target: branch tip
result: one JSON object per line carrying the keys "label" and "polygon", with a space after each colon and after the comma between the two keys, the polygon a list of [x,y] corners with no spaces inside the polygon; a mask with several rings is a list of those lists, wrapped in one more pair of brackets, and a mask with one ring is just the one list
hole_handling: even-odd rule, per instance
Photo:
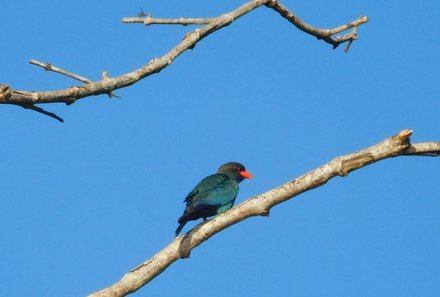
{"label": "branch tip", "polygon": [[411,136],[413,134],[413,130],[406,129],[402,131],[399,134],[398,133],[399,137],[403,138],[407,138]]}
{"label": "branch tip", "polygon": [[0,102],[5,102],[11,97],[13,92],[9,85],[3,84],[1,85],[0,86]]}

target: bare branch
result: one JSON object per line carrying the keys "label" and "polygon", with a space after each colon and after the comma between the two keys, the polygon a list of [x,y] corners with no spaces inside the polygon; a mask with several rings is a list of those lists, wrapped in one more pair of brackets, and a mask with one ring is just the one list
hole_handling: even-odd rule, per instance
{"label": "bare branch", "polygon": [[353,41],[357,40],[357,37],[358,27],[355,27],[352,32],[348,34],[350,36],[345,36],[342,38],[348,39],[348,42],[345,48],[344,49],[345,52],[347,53],[353,42]]}
{"label": "bare branch", "polygon": [[150,15],[143,17],[131,17],[123,18],[122,21],[124,23],[141,23],[145,25],[146,26],[154,24],[159,24],[164,25],[168,24],[173,25],[198,25],[207,24],[214,20],[216,18],[182,18],[170,19],[154,18]]}
{"label": "bare branch", "polygon": [[[357,27],[369,21],[367,16],[363,16],[352,22],[332,29],[324,29],[316,28],[308,24],[302,20],[298,17],[286,7],[275,0],[269,2],[265,5],[272,8],[276,11],[282,16],[288,20],[299,29],[318,38],[323,40],[328,43],[332,44],[334,49],[338,47],[340,43],[348,42],[352,43],[353,41],[357,39]],[[352,32],[343,36],[331,37],[334,35],[342,32],[352,28],[356,28]],[[348,51],[349,46],[345,49]]]}
{"label": "bare branch", "polygon": [[112,92],[113,90],[129,86],[146,77],[159,72],[170,64],[180,55],[186,50],[194,48],[197,42],[214,32],[228,25],[237,19],[256,8],[265,4],[268,0],[255,0],[243,5],[230,13],[224,14],[215,19],[207,25],[201,28],[187,34],[183,40],[178,45],[165,55],[160,58],[154,59],[144,66],[132,72],[117,77],[104,79],[99,81],[78,86],[74,86],[67,89],[54,91],[31,92],[27,91],[13,91],[12,95],[6,99],[0,100],[0,103],[8,103],[17,105],[62,102],[69,104],[73,104],[76,100],[94,95],[107,94]]}
{"label": "bare branch", "polygon": [[47,63],[41,62],[30,58],[29,63],[32,64],[39,66],[43,68],[47,71],[52,71],[66,76],[80,81],[84,83],[92,83],[93,81],[91,80],[76,74],[67,71],[52,65],[52,64],[45,62]]}
{"label": "bare branch", "polygon": [[347,29],[358,27],[368,21],[368,17],[362,17],[355,21],[333,29],[317,29],[305,23],[277,1],[271,0],[253,0],[232,11],[214,18],[168,19],[156,19],[149,16],[137,18],[126,18],[122,20],[125,22],[141,22],[145,24],[155,23],[168,24],[179,24],[183,25],[192,24],[205,24],[205,26],[188,33],[180,43],[163,56],[152,60],[147,64],[131,72],[112,78],[106,77],[98,81],[91,81],[86,78],[80,76],[61,69],[47,63],[46,64],[39,62],[45,69],[57,72],[79,80],[86,84],[74,86],[62,90],[46,91],[20,91],[9,88],[9,96],[0,97],[0,104],[13,104],[21,106],[29,106],[37,104],[61,102],[69,105],[80,99],[96,95],[106,94],[113,95],[112,92],[117,89],[129,86],[151,75],[159,72],[168,66],[180,55],[188,49],[193,49],[197,43],[210,34],[222,28],[227,26],[242,16],[259,7],[265,5],[274,9],[300,29],[308,33],[326,41],[336,47],[341,43],[346,42],[351,42],[357,39],[357,35],[355,31],[343,36],[330,37]]}
{"label": "bare branch", "polygon": [[[27,103],[23,104],[15,104],[22,107],[26,109],[30,109],[38,112],[53,118],[61,122],[65,121],[60,117],[53,113],[47,111],[41,108],[37,107],[32,104],[28,104]],[[7,100],[12,96],[13,92],[9,86],[7,85],[0,85],[0,103]]]}
{"label": "bare branch", "polygon": [[346,155],[338,157],[327,163],[287,183],[252,198],[204,223],[200,224],[183,236],[178,237],[161,251],[125,275],[121,280],[109,287],[88,296],[91,297],[121,297],[136,291],[153,279],[178,259],[188,257],[191,250],[221,231],[228,227],[253,216],[268,216],[270,209],[276,205],[293,198],[302,193],[323,185],[336,176],[346,176],[352,171],[382,160],[403,155],[426,152],[440,154],[440,142],[417,144],[410,144],[411,130],[403,130],[398,134],[368,148]]}
{"label": "bare branch", "polygon": [[404,152],[404,155],[413,156],[440,156],[440,143],[438,142],[428,142],[424,143],[421,143],[411,144],[409,148]]}
{"label": "bare branch", "polygon": [[[39,66],[43,68],[47,71],[52,71],[83,82],[87,84],[93,83],[93,81],[89,79],[73,73],[62,69],[52,65],[53,64],[45,62],[47,63],[41,62],[30,58],[29,63],[32,64]],[[107,94],[110,98],[113,97],[121,98],[121,97],[111,92]],[[104,71],[102,75],[103,80],[104,79],[108,78],[108,73]]]}

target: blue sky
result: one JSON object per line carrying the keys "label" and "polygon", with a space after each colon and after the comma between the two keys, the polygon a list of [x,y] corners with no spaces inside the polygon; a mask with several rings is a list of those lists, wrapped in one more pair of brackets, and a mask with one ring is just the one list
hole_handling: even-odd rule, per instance
{"label": "blue sky", "polygon": [[[170,243],[184,206],[183,199],[196,183],[226,161],[241,161],[255,177],[242,183],[238,202],[266,191],[319,166],[337,156],[365,148],[404,129],[414,129],[413,142],[439,141],[439,43],[436,32],[440,17],[439,1],[369,1],[285,1],[281,2],[306,21],[318,27],[334,27],[366,14],[371,21],[359,29],[360,38],[347,54],[301,32],[270,10],[262,7],[202,41],[191,51],[185,53],[165,70],[130,87],[114,92],[124,99],[110,99],[105,96],[87,98],[69,106],[55,104],[42,106],[64,118],[65,124],[16,106],[0,106],[2,132],[0,234],[1,251],[0,296],[83,296],[107,286]],[[189,260],[180,260],[133,296],[271,296],[275,291],[278,296],[435,296],[440,290],[440,212],[438,171],[440,158],[402,157],[371,165],[344,178],[336,178],[323,187],[304,194],[272,209],[270,218],[252,218],[221,232],[193,251]],[[104,70],[112,77],[129,72],[166,53],[195,27],[122,25],[121,18],[138,15],[139,7],[157,17],[213,17],[240,6],[244,1],[212,2],[190,1],[115,1],[110,4],[99,1],[22,1],[3,3],[0,18],[2,34],[0,81],[18,90],[55,90],[78,84],[74,81],[26,63],[31,58],[48,62],[96,81]],[[184,230],[196,225],[192,221]]]}

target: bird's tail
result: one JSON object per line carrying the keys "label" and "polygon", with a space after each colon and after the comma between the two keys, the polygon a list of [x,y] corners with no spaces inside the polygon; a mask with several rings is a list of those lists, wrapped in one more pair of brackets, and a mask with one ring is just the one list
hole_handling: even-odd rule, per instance
{"label": "bird's tail", "polygon": [[186,223],[188,221],[184,220],[180,221],[179,219],[179,223],[180,223],[177,229],[176,230],[175,235],[176,233],[176,237],[177,237]]}
{"label": "bird's tail", "polygon": [[186,216],[186,210],[184,213],[178,220],[179,225],[175,232],[176,236],[177,237],[179,233],[180,233],[182,229],[188,221],[188,218]]}

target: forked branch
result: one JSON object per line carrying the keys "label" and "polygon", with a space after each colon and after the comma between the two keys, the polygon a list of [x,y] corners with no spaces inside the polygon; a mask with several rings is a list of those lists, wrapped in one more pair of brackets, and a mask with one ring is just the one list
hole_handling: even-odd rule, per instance
{"label": "forked branch", "polygon": [[[288,9],[277,1],[273,0],[252,0],[232,11],[213,18],[189,18],[167,19],[156,19],[148,15],[144,17],[130,18],[124,18],[123,22],[129,23],[158,24],[205,25],[186,34],[181,42],[163,56],[153,59],[145,65],[128,73],[113,77],[104,76],[101,80],[94,81],[61,69],[49,63],[42,63],[34,60],[30,62],[44,68],[81,81],[83,84],[70,87],[62,90],[46,91],[25,91],[15,90],[8,85],[4,85],[9,91],[8,95],[0,93],[0,103],[18,105],[24,107],[32,107],[36,104],[49,103],[60,103],[71,104],[82,98],[104,94],[113,95],[112,91],[129,86],[151,75],[159,72],[168,66],[180,55],[188,49],[193,49],[197,43],[210,34],[229,25],[239,18],[259,7],[264,5],[274,10],[301,30],[331,44],[335,48],[340,44],[346,42],[350,45],[357,37],[357,28],[368,21],[368,17],[362,17],[352,22],[333,29],[318,29],[304,22]],[[353,29],[353,31],[342,36],[333,36],[349,29]]]}
{"label": "forked branch", "polygon": [[204,223],[200,224],[183,236],[177,237],[166,247],[151,258],[129,272],[119,281],[107,288],[89,295],[89,297],[121,297],[136,291],[149,282],[162,272],[176,260],[189,257],[190,251],[214,235],[230,226],[253,216],[268,216],[270,209],[277,205],[295,197],[300,194],[323,185],[336,176],[346,177],[350,172],[361,168],[373,163],[389,158],[407,155],[421,155],[428,154],[432,156],[440,156],[440,142],[420,143],[410,144],[411,130],[404,130],[399,133],[372,146],[350,154],[338,157],[327,163],[299,177],[280,186],[252,198]]}

